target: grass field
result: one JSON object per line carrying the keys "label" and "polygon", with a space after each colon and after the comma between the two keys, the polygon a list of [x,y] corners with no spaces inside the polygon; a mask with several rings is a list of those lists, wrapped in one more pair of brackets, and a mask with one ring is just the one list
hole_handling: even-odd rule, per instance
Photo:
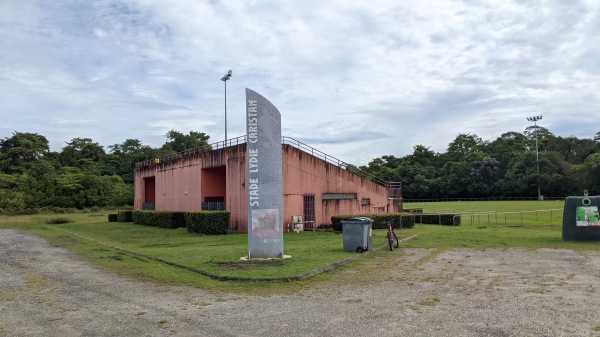
{"label": "grass field", "polygon": [[564,201],[482,201],[466,202],[460,201],[455,202],[415,203],[407,203],[403,206],[407,209],[422,208],[424,213],[453,213],[461,215],[462,223],[463,227],[474,226],[486,226],[490,227],[507,226],[539,226],[543,227],[554,226],[562,227],[562,222]]}
{"label": "grass field", "polygon": [[[357,255],[343,250],[343,237],[341,233],[321,232],[284,233],[284,252],[293,258],[274,261],[248,264],[239,261],[240,257],[247,255],[247,236],[243,234],[231,234],[223,236],[206,236],[189,233],[183,229],[172,230],[126,223],[107,223],[107,212],[56,215],[6,216],[0,217],[0,228],[12,228],[25,230],[48,239],[52,244],[70,249],[102,268],[128,276],[187,284],[209,289],[232,290],[238,288],[256,288],[291,287],[263,282],[246,283],[217,281],[114,248],[118,248],[175,263],[206,272],[218,275],[251,278],[277,278],[301,275]],[[562,202],[550,201],[514,201],[508,202],[455,202],[406,204],[404,208],[422,208],[427,213],[462,213],[462,226],[416,225],[411,229],[404,229],[398,232],[400,239],[415,236],[401,245],[406,248],[434,248],[440,250],[459,248],[481,249],[518,247],[528,249],[551,248],[582,250],[599,250],[600,246],[597,242],[562,242]],[[366,255],[344,268],[368,269],[370,263],[378,263],[403,253],[401,249],[391,252],[383,250]],[[385,230],[373,230],[373,247],[382,247],[385,243]],[[308,281],[294,282],[299,285],[328,278],[326,273]],[[48,224],[57,218],[67,218],[70,222],[62,224]],[[477,223],[470,219],[478,215]],[[513,220],[504,221],[504,215]]]}

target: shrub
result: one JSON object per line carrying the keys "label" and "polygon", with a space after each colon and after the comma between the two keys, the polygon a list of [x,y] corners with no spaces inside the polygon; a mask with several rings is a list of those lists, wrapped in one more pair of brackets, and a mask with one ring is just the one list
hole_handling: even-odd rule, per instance
{"label": "shrub", "polygon": [[423,224],[434,224],[452,226],[461,226],[461,216],[458,214],[416,214],[416,221]]}
{"label": "shrub", "polygon": [[150,226],[155,226],[165,228],[169,228],[173,229],[182,227],[186,227],[184,212],[176,211],[153,211],[150,210],[146,211],[132,211],[132,221],[137,224],[140,224]]}
{"label": "shrub", "polygon": [[118,220],[118,215],[116,214],[108,214],[108,222],[117,222]]}
{"label": "shrub", "polygon": [[47,224],[62,224],[71,222],[71,220],[67,218],[63,218],[59,217],[58,218],[54,218],[48,219],[45,221]]}
{"label": "shrub", "polygon": [[194,212],[189,212],[185,213],[185,220],[188,232],[199,233],[209,235],[216,235],[227,234],[229,229],[230,213],[223,211],[198,211]]}
{"label": "shrub", "polygon": [[118,211],[117,216],[117,221],[120,222],[132,222],[132,211]]}
{"label": "shrub", "polygon": [[331,217],[332,222],[332,226],[334,230],[338,231],[342,231],[342,220],[351,218],[360,217],[367,217],[373,219],[372,228],[375,229],[380,229],[387,228],[387,223],[391,222],[394,228],[410,228],[414,227],[415,219],[415,214],[395,213],[391,213],[389,214],[371,214],[349,215],[340,215]]}

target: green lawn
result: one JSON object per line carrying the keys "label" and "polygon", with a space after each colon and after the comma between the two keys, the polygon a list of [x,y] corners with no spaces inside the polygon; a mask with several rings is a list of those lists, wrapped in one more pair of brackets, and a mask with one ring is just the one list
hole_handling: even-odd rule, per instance
{"label": "green lawn", "polygon": [[[0,228],[13,228],[25,230],[48,239],[52,244],[70,249],[102,268],[128,276],[191,285],[208,289],[232,291],[254,289],[290,289],[328,278],[328,274],[318,276],[308,281],[298,281],[291,285],[274,284],[265,282],[242,283],[218,281],[134,254],[125,252],[114,247],[174,263],[216,275],[249,278],[277,278],[298,276],[358,255],[352,252],[343,252],[343,234],[332,232],[284,233],[284,253],[293,257],[274,262],[250,263],[239,262],[240,257],[247,255],[247,234],[232,234],[221,236],[207,236],[190,233],[183,229],[174,230],[126,223],[107,223],[107,212],[57,215],[0,216]],[[423,208],[425,213],[448,212],[461,213],[463,218],[461,227],[416,224],[413,229],[403,229],[397,233],[400,238],[414,237],[400,245],[405,248],[435,248],[441,250],[460,248],[484,249],[518,247],[528,249],[551,248],[583,250],[599,250],[600,246],[597,242],[562,242],[562,202],[550,201],[506,202],[470,202],[405,204],[405,208]],[[396,257],[404,252],[400,249],[392,252],[384,250],[362,255],[358,262],[353,262],[345,268],[365,269],[376,260]],[[385,230],[373,230],[373,247],[385,246]],[[67,218],[71,222],[63,224],[46,224],[57,218]],[[505,214],[522,214],[507,223],[503,221]],[[472,214],[477,214],[479,218],[477,222],[471,220]],[[551,209],[555,210],[549,218]]]}
{"label": "green lawn", "polygon": [[[216,275],[256,279],[265,278],[282,278],[299,276],[344,260],[357,256],[356,252],[343,252],[343,237],[341,233],[331,232],[318,232],[284,233],[284,253],[292,258],[268,262],[241,262],[240,258],[247,255],[247,234],[231,234],[219,236],[206,236],[188,232],[184,229],[169,229],[139,225],[131,223],[110,223],[106,221],[107,214],[93,214],[39,215],[30,216],[0,217],[0,228],[15,228],[25,230],[48,239],[52,244],[70,249],[100,266],[124,275],[186,284],[215,289],[243,287],[242,283],[218,281],[187,271],[169,266],[138,255],[141,254]],[[385,242],[385,230],[375,230],[373,237],[373,247],[383,246]],[[45,223],[55,218],[68,218],[71,222],[63,224],[50,225]],[[256,282],[249,286],[264,287],[274,287],[264,282]],[[398,236],[409,235],[411,231],[405,231]],[[126,250],[138,254],[131,254],[121,250]]]}
{"label": "green lawn", "polygon": [[564,206],[564,201],[539,201],[468,201],[446,202],[438,202],[406,203],[404,204],[404,208],[423,208],[425,212],[450,212],[485,211],[508,212],[527,211],[553,209],[562,209]]}
{"label": "green lawn", "polygon": [[408,203],[404,204],[404,209],[422,208],[424,213],[453,213],[461,215],[462,223],[463,227],[475,226],[476,227],[485,226],[489,227],[510,226],[561,227],[563,214],[564,201],[460,201],[455,202],[415,203]]}

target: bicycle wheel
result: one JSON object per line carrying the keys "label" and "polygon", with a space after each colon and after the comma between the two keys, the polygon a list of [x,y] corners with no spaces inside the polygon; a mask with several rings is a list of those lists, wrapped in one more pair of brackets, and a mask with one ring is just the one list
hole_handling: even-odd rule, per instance
{"label": "bicycle wheel", "polygon": [[387,236],[388,240],[388,243],[390,251],[393,251],[394,244],[394,240],[392,235],[388,232]]}
{"label": "bicycle wheel", "polygon": [[399,241],[397,236],[393,231],[393,241],[392,239],[394,247],[397,248],[399,247]]}

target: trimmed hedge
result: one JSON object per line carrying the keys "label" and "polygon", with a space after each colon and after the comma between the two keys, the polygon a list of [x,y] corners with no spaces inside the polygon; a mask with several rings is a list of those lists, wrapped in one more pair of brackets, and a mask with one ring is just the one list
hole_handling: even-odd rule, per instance
{"label": "trimmed hedge", "polygon": [[416,214],[416,221],[422,224],[433,224],[451,226],[461,226],[461,216],[458,214]]}
{"label": "trimmed hedge", "polygon": [[143,225],[174,229],[177,228],[182,228],[186,227],[185,217],[184,216],[185,212],[177,211],[134,211],[132,215],[133,221],[134,223]]}
{"label": "trimmed hedge", "polygon": [[209,235],[216,235],[227,234],[229,229],[230,213],[225,211],[198,211],[194,212],[186,212],[185,217],[186,227],[189,232],[198,233]]}
{"label": "trimmed hedge", "polygon": [[117,221],[120,222],[132,222],[132,211],[118,211],[117,216]]}
{"label": "trimmed hedge", "polygon": [[199,233],[209,235],[219,235],[228,233],[229,227],[230,213],[223,211],[197,211],[191,212],[169,211],[163,211],[146,210],[142,211],[132,211],[132,221],[137,224],[167,228],[173,229],[178,228],[186,228],[190,232]]}
{"label": "trimmed hedge", "polygon": [[[342,231],[342,220],[351,218],[362,217],[367,217],[373,219],[372,228],[375,229],[383,229],[387,228],[387,223],[391,221],[393,228],[410,228],[414,227],[415,221],[415,214],[397,213],[391,213],[389,214],[369,214],[347,215],[340,215],[331,217],[333,229],[337,231]],[[400,221],[403,223],[400,226]]]}
{"label": "trimmed hedge", "polygon": [[118,215],[116,214],[108,214],[108,222],[117,222],[118,220]]}

